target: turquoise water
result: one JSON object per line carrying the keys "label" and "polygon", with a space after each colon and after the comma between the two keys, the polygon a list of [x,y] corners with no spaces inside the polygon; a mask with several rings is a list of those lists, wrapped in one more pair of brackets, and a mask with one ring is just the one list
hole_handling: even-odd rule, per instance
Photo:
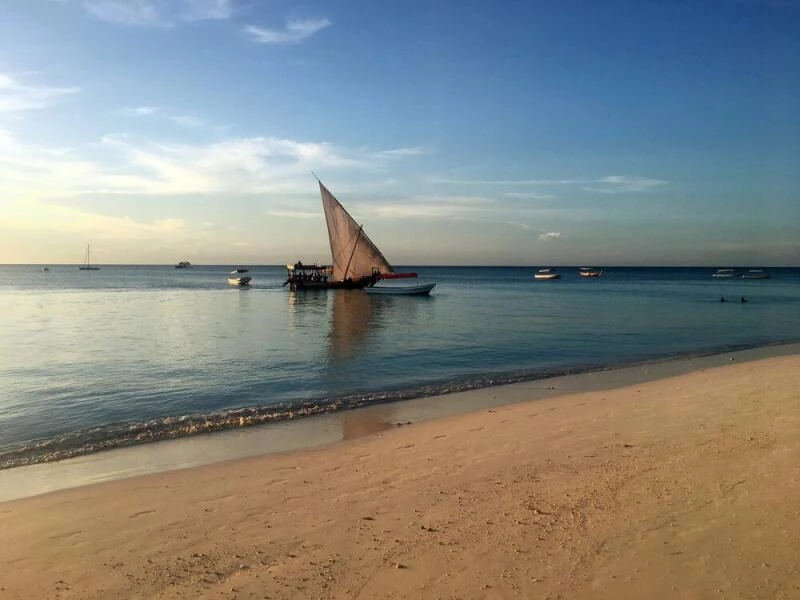
{"label": "turquoise water", "polygon": [[432,297],[369,296],[360,291],[292,292],[281,286],[285,273],[280,267],[251,267],[253,285],[248,289],[231,288],[225,281],[230,267],[105,266],[99,271],[79,271],[76,266],[54,266],[44,273],[39,266],[0,266],[0,465],[9,466],[79,454],[100,449],[246,425],[318,412],[657,358],[800,340],[800,269],[771,269],[771,280],[713,280],[709,268],[607,268],[600,279],[579,278],[576,268],[561,268],[561,281],[534,282],[534,268],[447,268],[413,267],[423,281],[437,281]]}

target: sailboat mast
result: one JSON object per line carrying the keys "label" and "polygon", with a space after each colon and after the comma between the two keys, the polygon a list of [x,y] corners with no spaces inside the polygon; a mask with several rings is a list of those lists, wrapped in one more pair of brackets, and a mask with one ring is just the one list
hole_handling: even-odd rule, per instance
{"label": "sailboat mast", "polygon": [[343,279],[345,279],[347,275],[351,263],[360,239],[363,232],[363,224],[359,228],[358,235],[356,239],[345,270],[344,273]]}

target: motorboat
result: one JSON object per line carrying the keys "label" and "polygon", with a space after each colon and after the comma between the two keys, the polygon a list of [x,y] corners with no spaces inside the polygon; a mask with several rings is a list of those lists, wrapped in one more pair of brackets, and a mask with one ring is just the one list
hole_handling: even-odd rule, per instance
{"label": "motorboat", "polygon": [[239,286],[246,286],[250,284],[252,278],[248,274],[250,270],[241,268],[231,271],[228,277],[228,283],[232,285]]}
{"label": "motorboat", "polygon": [[772,276],[767,272],[762,269],[751,269],[741,275],[741,279],[767,279]]}
{"label": "motorboat", "polygon": [[715,271],[712,275],[713,278],[724,279],[735,278],[737,275],[735,269],[731,268],[720,268]]}
{"label": "motorboat", "polygon": [[425,284],[410,286],[397,286],[379,285],[367,287],[365,289],[366,293],[373,295],[426,295],[430,294],[431,290],[435,287],[436,283],[428,283],[430,284]]}
{"label": "motorboat", "polygon": [[537,271],[534,275],[534,279],[539,280],[553,280],[560,279],[560,274],[555,271],[555,269],[549,268],[542,268]]}
{"label": "motorboat", "polygon": [[580,271],[580,276],[585,277],[598,277],[602,275],[602,270],[596,268],[586,267],[581,267],[579,273]]}

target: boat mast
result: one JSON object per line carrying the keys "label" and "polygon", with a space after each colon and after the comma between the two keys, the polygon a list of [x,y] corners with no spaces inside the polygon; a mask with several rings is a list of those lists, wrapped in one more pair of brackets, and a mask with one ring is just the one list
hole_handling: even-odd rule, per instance
{"label": "boat mast", "polygon": [[354,255],[360,239],[363,232],[363,225],[359,225],[359,234],[354,244],[353,249],[348,260],[346,268],[344,272],[343,280],[346,279],[347,273],[349,270],[350,264]]}

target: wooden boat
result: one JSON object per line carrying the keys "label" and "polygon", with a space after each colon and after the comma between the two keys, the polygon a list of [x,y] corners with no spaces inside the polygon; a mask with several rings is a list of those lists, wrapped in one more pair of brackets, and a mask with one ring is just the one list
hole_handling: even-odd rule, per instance
{"label": "wooden boat", "polygon": [[553,280],[560,279],[560,274],[551,268],[542,268],[537,271],[534,275],[534,279],[539,280]]}
{"label": "wooden boat", "polygon": [[435,287],[436,283],[430,283],[413,286],[372,286],[365,288],[366,293],[373,295],[429,295],[432,289]]}
{"label": "wooden boat", "polygon": [[79,266],[79,270],[99,270],[101,267],[91,265],[90,258],[90,244],[87,244],[86,252],[85,257],[84,264]]}
{"label": "wooden boat", "polygon": [[239,286],[245,286],[249,285],[252,279],[248,274],[249,270],[240,268],[230,272],[228,279],[228,283],[232,285]]}
{"label": "wooden boat", "polygon": [[602,271],[600,269],[587,267],[581,267],[579,273],[580,271],[580,276],[585,277],[598,277],[602,275]]}
{"label": "wooden boat", "polygon": [[741,275],[741,279],[768,279],[772,276],[769,273],[761,269],[751,269]]}
{"label": "wooden boat", "polygon": [[713,278],[723,279],[727,279],[737,277],[735,269],[731,268],[720,268],[715,271],[712,275]]}
{"label": "wooden boat", "polygon": [[330,265],[306,265],[299,261],[293,265],[287,265],[287,278],[284,285],[289,285],[290,290],[311,289],[360,289],[373,285],[383,279],[417,277],[416,273],[396,273],[381,252],[347,211],[325,186],[318,180],[330,244],[332,261]]}

